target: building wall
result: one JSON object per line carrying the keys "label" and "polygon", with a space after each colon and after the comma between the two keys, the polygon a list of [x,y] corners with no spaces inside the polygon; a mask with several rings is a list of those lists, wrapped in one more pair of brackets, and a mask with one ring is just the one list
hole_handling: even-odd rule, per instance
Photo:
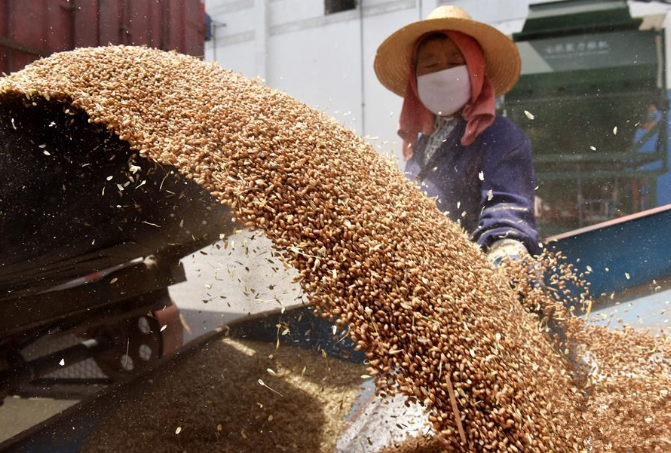
{"label": "building wall", "polygon": [[[392,154],[401,168],[402,160],[396,130],[401,104],[400,98],[382,87],[374,74],[373,65],[376,49],[386,37],[404,25],[425,18],[437,5],[452,4],[464,8],[477,20],[489,23],[508,35],[521,30],[531,4],[545,3],[549,0],[358,0],[362,8],[324,15],[324,0],[206,0],[206,9],[215,22],[215,38],[206,44],[206,61],[216,60],[220,65],[249,77],[260,77],[271,87],[279,89],[314,107],[325,111],[366,139],[380,152]],[[667,5],[630,2],[632,15],[650,17],[649,26],[665,26]],[[667,62],[671,53],[671,46],[667,46]],[[671,71],[667,71],[667,80],[671,75]]]}

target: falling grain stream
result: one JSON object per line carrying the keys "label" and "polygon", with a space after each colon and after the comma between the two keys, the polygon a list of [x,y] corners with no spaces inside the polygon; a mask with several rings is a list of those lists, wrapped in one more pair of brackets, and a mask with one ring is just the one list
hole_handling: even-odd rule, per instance
{"label": "falling grain stream", "polygon": [[[209,192],[211,197],[231,207],[241,223],[264,232],[285,261],[299,272],[299,282],[320,315],[335,318],[366,353],[380,395],[401,394],[429,409],[429,419],[444,451],[521,452],[624,451],[670,451],[671,433],[669,399],[668,344],[662,339],[626,330],[618,332],[583,326],[577,318],[569,321],[573,348],[587,345],[600,362],[600,373],[585,380],[576,379],[563,351],[557,349],[539,329],[536,311],[550,308],[554,299],[536,287],[511,289],[508,277],[495,270],[458,225],[447,219],[425,195],[370,146],[329,117],[263,84],[191,57],[144,48],[120,46],[78,50],[54,55],[0,80],[0,100],[22,98],[26,108],[38,108],[46,102],[85,112],[93,125],[118,135],[142,159],[173,167]],[[524,291],[528,312],[520,302],[519,291]],[[560,266],[549,259],[549,269]]]}

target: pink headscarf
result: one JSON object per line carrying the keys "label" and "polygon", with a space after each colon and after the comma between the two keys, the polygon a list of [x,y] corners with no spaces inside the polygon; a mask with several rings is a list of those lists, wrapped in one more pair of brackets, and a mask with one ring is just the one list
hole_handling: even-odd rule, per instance
{"label": "pink headscarf", "polygon": [[[464,57],[470,75],[471,95],[469,102],[463,107],[461,115],[467,122],[466,128],[461,140],[462,145],[467,146],[473,143],[478,136],[482,132],[495,121],[495,93],[486,75],[484,55],[478,43],[471,37],[460,32],[452,31],[442,31],[446,36],[454,42]],[[403,156],[407,160],[412,156],[418,133],[431,134],[434,128],[435,115],[424,106],[419,98],[416,79],[416,70],[413,62],[410,68],[410,74],[400,117],[398,133],[403,140]],[[422,41],[418,39],[417,46]]]}

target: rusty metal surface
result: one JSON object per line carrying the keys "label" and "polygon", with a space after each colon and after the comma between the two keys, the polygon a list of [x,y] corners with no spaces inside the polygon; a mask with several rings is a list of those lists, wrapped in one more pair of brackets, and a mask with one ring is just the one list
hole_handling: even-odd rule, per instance
{"label": "rusty metal surface", "polygon": [[91,47],[111,44],[144,45],[165,50],[175,50],[181,53],[202,57],[204,50],[204,0],[3,0],[0,4],[0,71],[7,73],[19,70],[32,61],[55,52],[69,50],[79,47]]}

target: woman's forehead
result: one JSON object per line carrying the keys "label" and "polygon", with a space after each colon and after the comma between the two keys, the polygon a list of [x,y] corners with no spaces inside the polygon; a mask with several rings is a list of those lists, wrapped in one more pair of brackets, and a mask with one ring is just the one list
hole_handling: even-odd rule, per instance
{"label": "woman's forehead", "polygon": [[418,47],[416,56],[429,57],[436,55],[461,56],[461,53],[455,43],[446,36],[441,34],[433,34],[423,39]]}

